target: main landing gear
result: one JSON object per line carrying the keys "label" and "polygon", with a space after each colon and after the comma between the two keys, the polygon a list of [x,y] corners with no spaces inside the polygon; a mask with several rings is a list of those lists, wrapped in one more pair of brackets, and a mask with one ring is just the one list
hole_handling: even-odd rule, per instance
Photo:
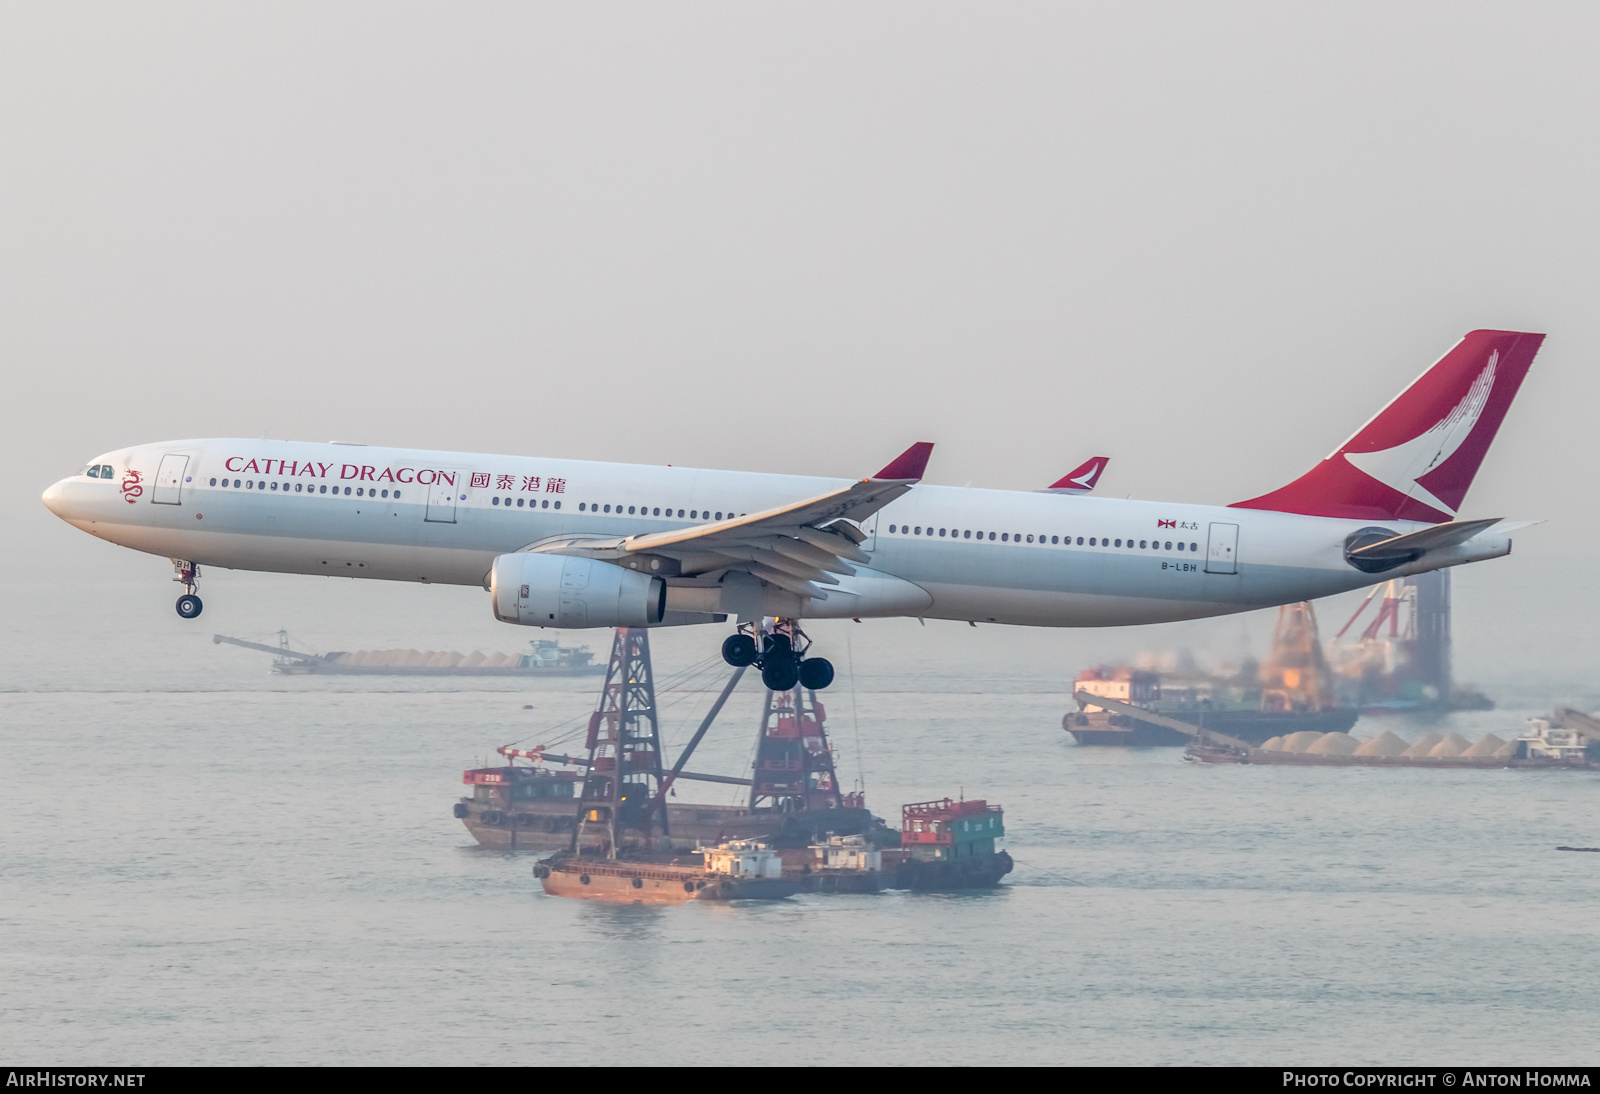
{"label": "main landing gear", "polygon": [[826,658],[805,656],[811,642],[793,622],[780,620],[769,629],[759,628],[754,624],[742,624],[737,633],[728,637],[722,646],[722,657],[732,667],[757,666],[761,671],[764,685],[772,691],[789,691],[798,685],[811,690],[824,690],[834,681],[834,667]]}
{"label": "main landing gear", "polygon": [[177,575],[173,580],[183,585],[184,593],[176,600],[176,611],[181,618],[188,619],[198,618],[203,609],[203,603],[197,593],[197,580],[200,572],[197,564],[182,560],[174,560],[174,565]]}

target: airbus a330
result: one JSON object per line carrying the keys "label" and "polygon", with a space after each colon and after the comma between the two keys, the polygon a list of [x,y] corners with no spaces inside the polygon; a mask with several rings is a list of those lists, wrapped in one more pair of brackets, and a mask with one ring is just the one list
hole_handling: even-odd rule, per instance
{"label": "airbus a330", "polygon": [[872,476],[855,480],[290,441],[211,439],[144,444],[106,452],[44,492],[44,503],[67,523],[112,543],[172,559],[184,589],[176,608],[185,619],[201,614],[198,583],[203,566],[328,576],[482,586],[501,622],[554,629],[735,622],[722,650],[730,664],[756,664],[769,688],[826,687],[834,673],[800,629],[806,619],[912,617],[1048,627],[1097,627],[1194,619],[1321,597],[1395,577],[1504,556],[1514,527],[1495,518],[1457,519],[1464,497],[1544,337],[1537,334],[1479,329],[1470,333],[1327,458],[1281,489],[1224,507],[1089,496],[1106,460],[1097,456],[1044,491],[1026,492],[941,486],[922,482],[933,445],[919,441]]}

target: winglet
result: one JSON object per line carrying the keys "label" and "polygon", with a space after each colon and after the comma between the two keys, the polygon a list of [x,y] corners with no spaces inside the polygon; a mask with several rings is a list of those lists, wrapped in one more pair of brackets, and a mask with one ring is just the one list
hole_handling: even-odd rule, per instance
{"label": "winglet", "polygon": [[916,442],[880,471],[870,478],[877,480],[919,481],[923,477],[934,446],[933,442]]}
{"label": "winglet", "polygon": [[1050,486],[1046,488],[1046,492],[1077,494],[1086,494],[1092,492],[1099,478],[1109,461],[1108,457],[1094,456]]}

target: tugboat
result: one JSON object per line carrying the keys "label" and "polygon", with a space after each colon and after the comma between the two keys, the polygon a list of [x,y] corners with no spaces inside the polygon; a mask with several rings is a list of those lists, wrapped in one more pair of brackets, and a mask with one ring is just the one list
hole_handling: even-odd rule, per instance
{"label": "tugboat", "polygon": [[996,840],[1004,836],[1003,809],[981,800],[957,801],[948,799],[908,804],[902,807],[901,849],[884,854],[886,862],[892,853],[895,866],[890,887],[918,891],[946,891],[994,887],[1013,867],[1013,860],[1005,850],[996,850]]}

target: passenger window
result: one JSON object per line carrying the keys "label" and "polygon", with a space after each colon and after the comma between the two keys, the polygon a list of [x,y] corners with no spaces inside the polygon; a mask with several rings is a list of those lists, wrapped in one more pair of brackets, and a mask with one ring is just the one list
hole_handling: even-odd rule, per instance
{"label": "passenger window", "polygon": [[386,489],[382,491],[381,497],[385,498],[389,498],[389,491]]}
{"label": "passenger window", "polygon": [[611,512],[611,504],[605,504],[603,510],[606,514]]}
{"label": "passenger window", "polygon": [[253,489],[254,485],[253,481],[247,481],[245,485],[247,489]]}
{"label": "passenger window", "polygon": [[940,528],[938,533],[941,538],[945,537],[947,532],[946,528]]}
{"label": "passenger window", "polygon": [[495,506],[500,506],[500,499],[497,495],[491,499],[491,504]]}
{"label": "passenger window", "polygon": [[1052,536],[1050,542],[1053,544],[1059,544],[1059,536]]}
{"label": "passenger window", "polygon": [[217,485],[217,478],[210,478],[210,485],[214,487]]}
{"label": "passenger window", "polygon": [[635,512],[635,506],[628,506],[628,513],[632,516]]}
{"label": "passenger window", "polygon": [[233,488],[239,488],[241,485],[241,480],[235,479],[232,484]]}
{"label": "passenger window", "polygon": [[[547,500],[543,500],[541,507],[544,508],[549,508],[551,503]],[[557,506],[559,508],[559,502]],[[398,493],[396,495],[398,498]]]}
{"label": "passenger window", "polygon": [[554,504],[554,509],[561,509],[561,501],[557,500]]}
{"label": "passenger window", "polygon": [[363,488],[358,487],[356,490],[356,496],[364,496]]}
{"label": "passenger window", "polygon": [[1173,547],[1172,541],[1166,541],[1164,549],[1171,551]]}
{"label": "passenger window", "polygon": [[349,496],[351,493],[351,487],[345,487],[343,491],[345,496]]}
{"label": "passenger window", "polygon": [[1097,546],[1097,541],[1096,537],[1089,537],[1089,546]]}
{"label": "passenger window", "polygon": [[[684,510],[680,509],[676,511],[678,518],[684,518],[685,514]],[[670,516],[670,510],[669,513]]]}
{"label": "passenger window", "polygon": [[580,512],[585,511],[586,507],[586,503],[580,503]]}
{"label": "passenger window", "polygon": [[1196,543],[1192,542],[1189,545],[1190,552],[1194,552],[1197,551],[1198,547]]}
{"label": "passenger window", "polygon": [[518,498],[516,503],[518,507],[524,507],[524,499]]}
{"label": "passenger window", "polygon": [[689,515],[691,519],[699,519],[698,510],[691,510]]}
{"label": "passenger window", "polygon": [[723,512],[719,511],[715,513],[715,518],[713,519],[720,520],[723,518]]}
{"label": "passenger window", "polygon": [[896,527],[894,524],[890,524],[888,531],[892,534],[896,532]]}
{"label": "passenger window", "polygon": [[1121,538],[1116,538],[1114,545],[1119,548],[1122,546],[1122,542]]}
{"label": "passenger window", "polygon": [[994,541],[996,537],[996,534],[990,531],[987,535],[987,539],[990,541]]}
{"label": "passenger window", "polygon": [[1139,543],[1139,547],[1143,550],[1146,546],[1146,541],[1142,540]]}
{"label": "passenger window", "polygon": [[965,530],[963,533],[963,538],[970,539],[972,535],[971,530]]}
{"label": "passenger window", "polygon": [[1008,533],[1001,533],[1001,541],[1004,542],[1009,541],[1010,537]]}
{"label": "passenger window", "polygon": [[1177,549],[1182,552],[1185,548],[1184,543],[1180,541],[1177,545]]}
{"label": "passenger window", "polygon": [[1031,533],[1026,538],[1026,542],[1030,543],[1034,542],[1034,537]]}
{"label": "passenger window", "polygon": [[401,491],[395,490],[392,496],[394,500],[399,500],[401,496]]}
{"label": "passenger window", "polygon": [[659,507],[653,509],[653,515],[658,516],[662,513]]}

